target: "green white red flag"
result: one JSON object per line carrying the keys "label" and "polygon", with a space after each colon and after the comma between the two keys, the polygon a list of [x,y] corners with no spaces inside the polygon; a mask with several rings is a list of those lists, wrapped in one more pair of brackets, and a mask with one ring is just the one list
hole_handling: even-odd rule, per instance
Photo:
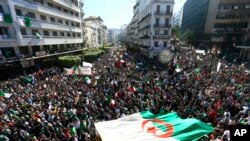
{"label": "green white red flag", "polygon": [[190,141],[197,140],[213,131],[213,127],[196,119],[192,118],[186,119],[182,119],[175,113],[161,114],[155,115],[148,111],[144,112],[138,113],[131,115],[115,120],[103,122],[96,123],[95,126],[101,137],[103,141],[161,141],[179,141],[177,140],[186,141]]}

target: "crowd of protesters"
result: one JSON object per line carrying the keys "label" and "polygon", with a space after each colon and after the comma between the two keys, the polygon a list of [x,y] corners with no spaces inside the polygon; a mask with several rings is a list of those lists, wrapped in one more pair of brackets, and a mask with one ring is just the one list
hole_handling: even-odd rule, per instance
{"label": "crowd of protesters", "polygon": [[[244,66],[238,66],[221,60],[221,67],[217,70],[217,65],[219,60],[208,55],[200,55],[191,50],[176,53],[167,64],[160,64],[159,60],[153,61],[143,57],[138,52],[128,52],[124,50],[120,50],[112,49],[95,62],[94,61],[93,76],[68,76],[64,75],[61,69],[56,67],[49,69],[41,70],[32,74],[32,79],[29,83],[24,81],[24,76],[0,82],[0,92],[12,94],[9,98],[0,97],[0,141],[10,141],[95,141],[97,133],[94,126],[94,122],[116,119],[134,113],[141,111],[149,110],[154,113],[162,112],[176,112],[183,118],[196,118],[207,123],[212,124],[215,128],[212,133],[200,140],[221,140],[225,141],[229,140],[229,125],[239,124],[250,125],[250,114],[249,110],[250,106],[250,76],[245,70]],[[119,61],[122,57],[123,61]]]}

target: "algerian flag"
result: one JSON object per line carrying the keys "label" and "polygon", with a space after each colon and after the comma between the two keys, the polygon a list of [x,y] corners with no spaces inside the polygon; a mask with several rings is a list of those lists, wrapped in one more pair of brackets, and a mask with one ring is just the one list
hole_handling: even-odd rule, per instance
{"label": "algerian flag", "polygon": [[197,73],[200,73],[200,68],[196,68],[193,70]]}
{"label": "algerian flag", "polygon": [[193,118],[187,119],[182,119],[175,113],[161,114],[155,115],[150,112],[143,112],[137,113],[132,115],[126,116],[116,120],[109,121],[96,123],[95,126],[100,135],[101,135],[102,141],[160,141],[179,141],[177,140],[186,141],[190,141],[197,140],[213,131],[213,127],[198,120]]}
{"label": "algerian flag", "polygon": [[181,70],[178,64],[177,63],[175,71],[178,73],[182,71]]}
{"label": "algerian flag", "polygon": [[39,34],[41,33],[36,32],[36,36],[38,39],[42,39],[41,35]]}
{"label": "algerian flag", "polygon": [[26,27],[31,27],[31,19],[30,18],[26,16],[25,18],[24,16],[24,22]]}
{"label": "algerian flag", "polygon": [[73,126],[70,130],[70,134],[72,137],[76,136],[76,128],[74,127]]}
{"label": "algerian flag", "polygon": [[9,98],[10,98],[12,94],[8,93],[3,93],[5,92],[0,91],[0,97]]}

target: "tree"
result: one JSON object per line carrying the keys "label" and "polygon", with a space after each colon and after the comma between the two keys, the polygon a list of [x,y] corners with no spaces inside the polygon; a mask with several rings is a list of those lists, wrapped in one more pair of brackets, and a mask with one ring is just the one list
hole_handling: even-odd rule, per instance
{"label": "tree", "polygon": [[183,40],[187,42],[189,44],[193,37],[193,31],[189,29],[188,29],[184,32],[183,36]]}
{"label": "tree", "polygon": [[172,36],[175,38],[180,38],[180,27],[177,25],[173,27],[172,30]]}
{"label": "tree", "polygon": [[171,34],[173,35],[171,35],[174,40],[173,39],[173,44],[176,45],[176,41],[180,39],[180,27],[177,25],[172,28],[172,33]]}
{"label": "tree", "polygon": [[80,65],[81,61],[81,57],[79,56],[63,56],[58,58],[58,62],[61,67],[65,67],[69,68],[74,66],[75,65]]}

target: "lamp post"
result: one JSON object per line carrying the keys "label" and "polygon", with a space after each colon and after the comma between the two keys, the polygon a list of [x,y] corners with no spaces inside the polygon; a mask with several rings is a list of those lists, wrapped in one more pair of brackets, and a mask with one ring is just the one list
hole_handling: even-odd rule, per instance
{"label": "lamp post", "polygon": [[211,56],[210,64],[211,74],[213,70],[213,62],[215,57],[217,57],[217,55],[221,53],[220,49],[212,48],[208,50],[208,52]]}

